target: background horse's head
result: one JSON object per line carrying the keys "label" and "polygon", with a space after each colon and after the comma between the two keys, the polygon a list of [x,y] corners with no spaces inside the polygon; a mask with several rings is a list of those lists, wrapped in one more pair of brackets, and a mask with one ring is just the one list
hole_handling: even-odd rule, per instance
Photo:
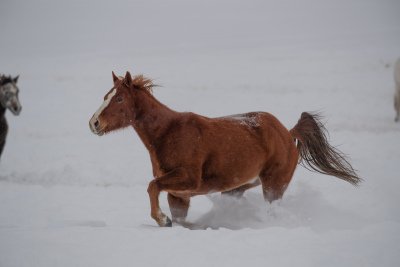
{"label": "background horse's head", "polygon": [[19,76],[14,77],[13,79],[11,76],[5,77],[7,76],[1,76],[0,79],[0,102],[3,107],[7,109],[7,108],[15,115],[19,115],[21,111],[22,108],[18,98],[19,90],[16,84]]}
{"label": "background horse's head", "polygon": [[132,122],[134,113],[134,104],[132,90],[131,88],[133,83],[132,78],[129,72],[127,72],[125,78],[116,76],[113,71],[112,75],[113,77],[114,86],[104,97],[104,102],[92,117],[89,123],[90,128],[93,133],[101,136],[106,133],[129,126]]}

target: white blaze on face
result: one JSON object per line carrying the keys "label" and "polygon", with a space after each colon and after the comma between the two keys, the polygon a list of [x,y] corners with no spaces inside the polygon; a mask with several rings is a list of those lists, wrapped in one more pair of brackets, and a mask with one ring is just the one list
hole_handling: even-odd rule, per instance
{"label": "white blaze on face", "polygon": [[104,101],[97,111],[94,114],[90,121],[90,122],[91,129],[94,133],[96,128],[95,125],[94,125],[97,120],[98,122],[98,118],[105,108],[107,108],[112,99],[115,95],[116,93],[116,89],[114,88],[111,93],[109,93]]}

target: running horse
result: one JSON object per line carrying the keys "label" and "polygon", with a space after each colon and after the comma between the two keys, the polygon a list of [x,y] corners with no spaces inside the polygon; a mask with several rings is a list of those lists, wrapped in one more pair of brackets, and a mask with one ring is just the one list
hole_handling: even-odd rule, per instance
{"label": "running horse", "polygon": [[[134,128],[150,154],[154,179],[149,183],[148,190],[151,207],[151,217],[161,226],[171,226],[173,221],[178,223],[183,222],[187,215],[191,197],[215,192],[242,193],[246,190],[261,183],[263,195],[266,201],[271,202],[282,197],[299,162],[308,168],[324,174],[335,176],[356,186],[361,180],[343,154],[328,143],[325,129],[318,115],[304,112],[294,128],[287,130],[277,118],[267,112],[253,112],[216,118],[211,118],[188,112],[176,112],[158,101],[152,94],[153,84],[151,80],[140,75],[133,77],[128,71],[124,77],[119,77],[112,73],[114,85],[104,98],[104,102],[88,122],[92,133],[100,136],[119,129],[130,126]],[[167,191],[172,220],[161,211],[159,204],[159,193]]]}
{"label": "running horse", "polygon": [[6,109],[9,109],[14,115],[18,116],[20,113],[22,108],[18,98],[19,90],[17,86],[18,76],[13,78],[10,76],[0,75],[0,157],[2,153],[5,145],[8,130],[8,126],[5,115]]}

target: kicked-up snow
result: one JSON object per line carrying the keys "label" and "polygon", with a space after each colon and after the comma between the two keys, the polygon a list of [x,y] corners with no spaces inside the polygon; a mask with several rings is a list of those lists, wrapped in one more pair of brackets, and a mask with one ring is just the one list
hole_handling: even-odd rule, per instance
{"label": "kicked-up snow", "polygon": [[[400,266],[400,235],[399,189],[400,185],[400,124],[395,124],[393,66],[400,53],[400,4],[393,0],[318,1],[314,0],[296,1],[155,1],[49,1],[4,0],[0,5],[0,31],[3,37],[0,46],[0,73],[20,75],[18,83],[23,110],[18,118],[7,114],[9,133],[0,164],[0,266],[323,266]],[[206,116],[219,117],[255,111],[271,112],[288,128],[293,127],[303,111],[318,111],[324,114],[331,143],[348,155],[364,181],[357,188],[336,178],[310,172],[299,165],[283,199],[271,204],[264,203],[260,187],[247,191],[242,199],[224,197],[217,193],[192,198],[186,227],[174,224],[172,228],[159,228],[151,218],[147,187],[152,175],[149,155],[135,132],[130,128],[100,137],[89,131],[89,120],[113,85],[111,71],[123,76],[126,70],[151,77],[158,86],[153,92],[159,100],[174,110],[195,112]],[[169,213],[166,195],[162,194],[160,200],[162,211]]]}

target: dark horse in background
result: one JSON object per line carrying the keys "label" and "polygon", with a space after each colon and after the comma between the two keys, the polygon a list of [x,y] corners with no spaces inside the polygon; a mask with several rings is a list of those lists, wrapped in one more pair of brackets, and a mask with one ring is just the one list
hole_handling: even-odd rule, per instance
{"label": "dark horse in background", "polygon": [[151,208],[151,216],[161,226],[171,226],[172,222],[159,208],[159,195],[162,190],[168,193],[168,200],[173,221],[184,222],[188,211],[191,196],[215,192],[242,193],[251,187],[261,184],[265,200],[271,202],[282,197],[300,160],[306,167],[324,174],[335,176],[355,185],[359,183],[360,179],[342,153],[329,144],[326,137],[326,131],[318,116],[304,112],[295,127],[289,131],[271,114],[264,112],[253,112],[216,118],[211,118],[188,112],[176,112],[158,101],[152,94],[153,81],[140,75],[133,78],[128,71],[125,77],[118,77],[113,73],[114,86],[105,96],[103,103],[88,123],[92,132],[100,136],[111,131],[130,126],[134,128],[150,153],[154,178],[148,186]]}
{"label": "dark horse in background", "polygon": [[21,111],[22,107],[21,106],[18,98],[19,90],[17,86],[18,76],[13,78],[9,76],[0,75],[0,157],[2,153],[5,145],[8,130],[8,126],[5,115],[6,109],[8,109],[15,115],[19,115]]}

